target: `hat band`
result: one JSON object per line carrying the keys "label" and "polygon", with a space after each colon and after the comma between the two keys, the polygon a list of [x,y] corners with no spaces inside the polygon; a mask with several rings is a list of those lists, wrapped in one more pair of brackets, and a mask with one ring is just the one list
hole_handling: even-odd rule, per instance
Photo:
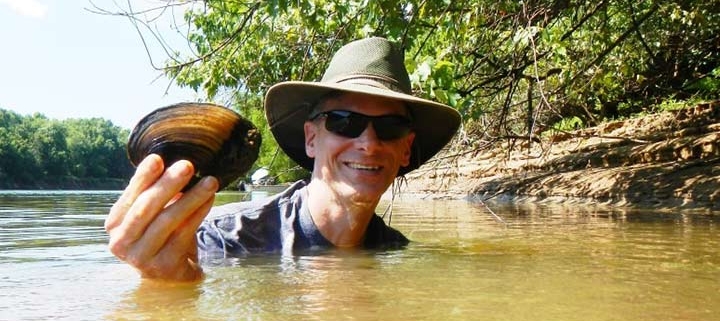
{"label": "hat band", "polygon": [[378,76],[372,76],[368,75],[360,76],[354,75],[345,77],[332,79],[331,82],[339,83],[349,83],[361,85],[365,85],[383,89],[388,89],[397,92],[408,94],[411,94],[406,90],[405,90],[400,86],[396,80],[390,78]]}

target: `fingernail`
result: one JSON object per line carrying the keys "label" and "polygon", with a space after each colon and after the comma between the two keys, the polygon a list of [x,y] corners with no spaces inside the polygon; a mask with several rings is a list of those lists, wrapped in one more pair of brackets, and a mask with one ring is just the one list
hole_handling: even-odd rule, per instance
{"label": "fingernail", "polygon": [[217,191],[218,187],[218,181],[215,177],[211,176],[205,176],[200,182],[201,187],[204,189],[208,190]]}
{"label": "fingernail", "polygon": [[176,164],[179,163],[181,164],[177,166],[181,166],[180,173],[183,176],[188,176],[193,174],[193,169],[190,163],[188,162],[183,161],[179,162],[176,162]]}
{"label": "fingernail", "polygon": [[155,172],[159,171],[162,163],[162,159],[156,154],[151,154],[146,157],[144,161],[145,165],[150,172]]}
{"label": "fingernail", "polygon": [[193,174],[193,169],[191,163],[184,161],[178,161],[174,163],[167,169],[180,176],[189,176]]}

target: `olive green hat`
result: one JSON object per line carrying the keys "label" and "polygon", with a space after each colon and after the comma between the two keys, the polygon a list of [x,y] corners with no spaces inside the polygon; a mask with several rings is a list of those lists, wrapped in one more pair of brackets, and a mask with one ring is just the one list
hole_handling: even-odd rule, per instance
{"label": "olive green hat", "polygon": [[404,63],[403,52],[394,47],[391,42],[384,38],[375,37],[354,41],[345,45],[335,53],[322,79],[318,82],[287,81],[276,84],[269,89],[265,98],[265,114],[275,139],[288,156],[301,166],[312,171],[314,161],[306,155],[303,125],[310,112],[323,96],[335,91],[360,93],[400,100],[408,106],[413,122],[413,130],[416,134],[412,148],[410,163],[407,167],[400,168],[398,176],[416,169],[432,157],[450,141],[459,127],[461,119],[457,110],[443,104],[412,96],[411,85]]}

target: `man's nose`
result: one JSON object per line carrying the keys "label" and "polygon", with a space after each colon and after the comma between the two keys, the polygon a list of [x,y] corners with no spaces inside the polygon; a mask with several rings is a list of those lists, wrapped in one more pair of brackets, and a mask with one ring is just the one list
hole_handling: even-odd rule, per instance
{"label": "man's nose", "polygon": [[363,132],[356,139],[361,149],[368,150],[366,151],[371,151],[376,148],[380,146],[381,141],[378,137],[374,128],[373,124],[370,122]]}

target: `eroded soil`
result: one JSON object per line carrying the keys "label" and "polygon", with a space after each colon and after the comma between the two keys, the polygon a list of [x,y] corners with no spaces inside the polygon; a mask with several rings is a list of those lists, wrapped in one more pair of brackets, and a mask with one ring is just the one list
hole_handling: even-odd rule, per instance
{"label": "eroded soil", "polygon": [[571,202],[578,201],[659,208],[686,208],[720,210],[720,102],[712,102],[686,109],[608,123],[592,128],[556,134],[539,142],[506,141],[491,149],[441,155],[438,159],[407,175],[407,184],[402,192],[433,198],[469,198],[479,200],[502,198]]}

